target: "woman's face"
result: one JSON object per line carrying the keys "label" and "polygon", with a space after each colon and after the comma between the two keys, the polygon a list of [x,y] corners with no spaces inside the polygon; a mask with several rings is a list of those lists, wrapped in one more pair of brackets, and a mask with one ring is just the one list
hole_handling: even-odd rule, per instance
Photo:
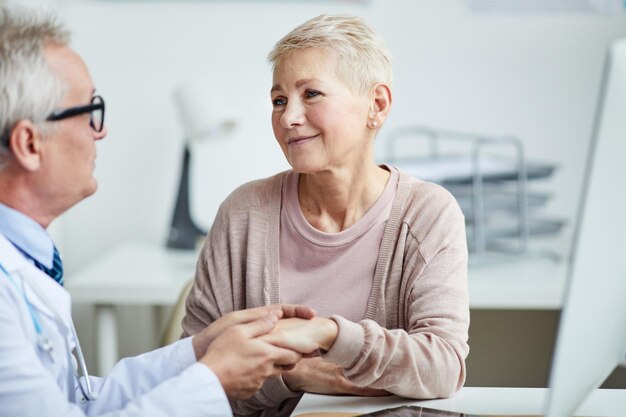
{"label": "woman's face", "polygon": [[314,48],[310,48],[295,52],[282,60],[275,68],[271,98],[273,106],[272,123],[274,134],[289,163],[296,172],[311,173],[357,167],[370,159],[372,131],[367,128],[370,101],[367,96],[354,95],[348,87],[337,75],[337,58],[335,52]]}

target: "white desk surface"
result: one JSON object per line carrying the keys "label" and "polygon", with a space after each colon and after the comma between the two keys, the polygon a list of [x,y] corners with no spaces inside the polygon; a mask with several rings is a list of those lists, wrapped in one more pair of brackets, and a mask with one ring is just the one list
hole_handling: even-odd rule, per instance
{"label": "white desk surface", "polygon": [[[321,395],[305,394],[293,413],[294,416],[305,413],[324,412],[358,412],[367,413],[387,408],[391,408],[402,405],[414,405],[448,411],[463,413],[490,415],[540,415],[543,411],[543,406],[547,397],[548,389],[544,388],[500,388],[466,387],[459,391],[453,398],[445,399],[418,401],[393,396],[389,397],[377,397],[325,396]],[[607,416],[622,417],[626,416],[626,390],[620,389],[598,389],[581,405],[576,414],[582,416]]]}
{"label": "white desk surface", "polygon": [[[170,305],[174,304],[184,283],[194,276],[197,255],[195,251],[173,250],[155,244],[127,243],[117,247],[78,272],[66,277],[67,286],[75,303],[104,304],[123,304]],[[469,271],[470,307],[478,309],[561,309],[566,269],[564,262],[556,262],[547,258],[532,258],[490,265],[472,266]]]}
{"label": "white desk surface", "polygon": [[84,268],[66,278],[66,287],[71,294],[73,302],[95,304],[174,305],[184,284],[194,276],[198,253],[193,251],[168,249],[163,245],[136,243],[126,243],[115,248]]}
{"label": "white desk surface", "polygon": [[535,257],[533,258],[523,259],[488,265],[470,266],[468,274],[468,281],[470,297],[470,307],[474,309],[508,309],[557,310],[562,307],[566,279],[567,267],[565,261],[558,261],[545,257]]}

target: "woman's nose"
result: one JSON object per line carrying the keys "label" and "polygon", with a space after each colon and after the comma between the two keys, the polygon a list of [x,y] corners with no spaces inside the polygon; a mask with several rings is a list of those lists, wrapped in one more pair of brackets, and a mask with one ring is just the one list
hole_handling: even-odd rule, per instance
{"label": "woman's nose", "polygon": [[285,128],[291,128],[295,126],[298,126],[303,124],[305,120],[305,114],[303,106],[299,103],[290,102],[286,106],[282,115],[280,119],[281,125]]}

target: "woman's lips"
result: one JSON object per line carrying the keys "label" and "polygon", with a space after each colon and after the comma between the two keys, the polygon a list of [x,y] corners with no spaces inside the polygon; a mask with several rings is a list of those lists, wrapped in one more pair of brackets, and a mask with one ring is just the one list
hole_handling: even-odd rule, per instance
{"label": "woman's lips", "polygon": [[302,136],[288,139],[288,145],[298,145],[306,143],[318,137],[320,135],[316,135],[312,136]]}

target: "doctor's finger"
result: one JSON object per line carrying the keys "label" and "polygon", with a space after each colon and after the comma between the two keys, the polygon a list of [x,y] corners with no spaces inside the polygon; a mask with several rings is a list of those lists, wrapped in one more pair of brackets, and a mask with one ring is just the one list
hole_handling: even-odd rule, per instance
{"label": "doctor's finger", "polygon": [[312,308],[306,306],[289,304],[281,304],[280,307],[283,313],[283,318],[294,318],[310,319],[314,318],[316,313]]}
{"label": "doctor's finger", "polygon": [[256,320],[262,319],[270,314],[277,314],[282,316],[282,312],[279,306],[275,305],[270,306],[265,306],[242,310],[232,312],[222,317],[227,325],[232,325],[248,323],[252,322]]}
{"label": "doctor's finger", "polygon": [[286,366],[295,364],[301,360],[302,355],[297,352],[287,349],[277,347],[273,347],[274,353],[273,360],[276,365]]}
{"label": "doctor's finger", "polygon": [[270,332],[274,327],[278,321],[278,316],[273,312],[267,313],[262,317],[248,323],[242,324],[237,325],[243,333],[243,334],[249,338],[255,338],[266,334]]}

